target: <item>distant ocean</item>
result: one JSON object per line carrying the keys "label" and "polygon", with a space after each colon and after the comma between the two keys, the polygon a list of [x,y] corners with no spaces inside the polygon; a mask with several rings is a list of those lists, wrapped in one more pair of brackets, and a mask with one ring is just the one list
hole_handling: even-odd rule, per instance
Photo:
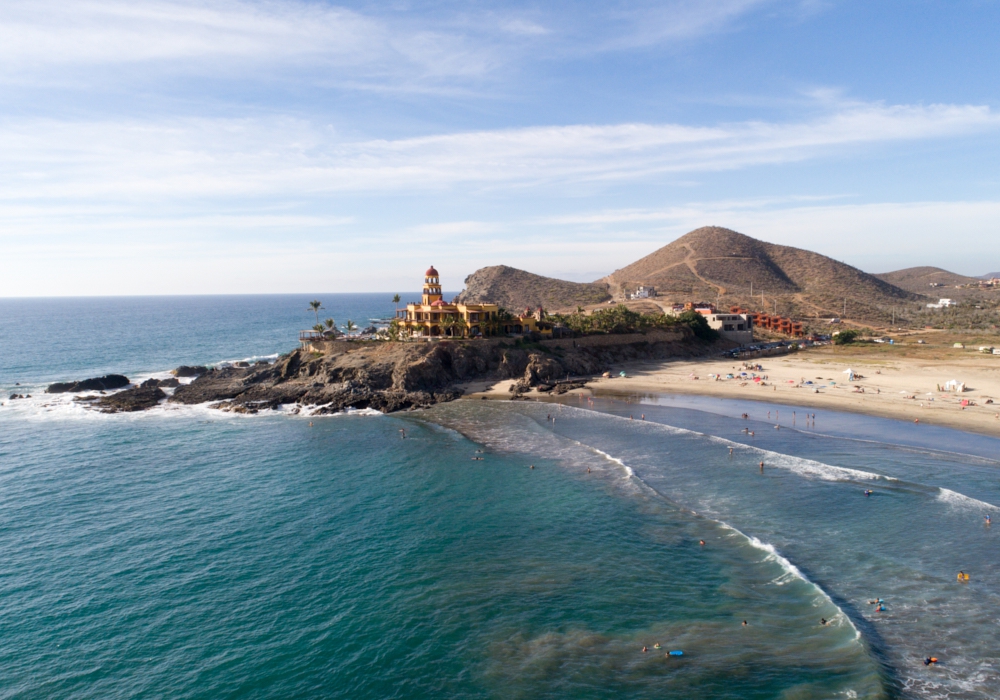
{"label": "distant ocean", "polygon": [[43,393],[46,383],[123,372],[133,379],[162,375],[175,366],[274,357],[295,347],[298,330],[316,323],[307,301],[323,300],[321,316],[360,325],[393,315],[391,295],[291,295],[287,296],[0,300],[0,698],[787,698],[996,698],[1000,692],[1000,531],[983,516],[1000,517],[1000,440],[818,410],[814,427],[803,408],[690,397],[571,398],[559,403],[457,401],[422,411],[384,416],[367,411],[335,416],[239,415],[169,405],[139,414],[101,415]]}

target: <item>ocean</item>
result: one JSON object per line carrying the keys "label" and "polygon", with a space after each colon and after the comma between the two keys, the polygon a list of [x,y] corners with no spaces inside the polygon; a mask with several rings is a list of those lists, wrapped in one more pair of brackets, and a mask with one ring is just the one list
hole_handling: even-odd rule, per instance
{"label": "ocean", "polygon": [[283,296],[0,300],[0,698],[911,698],[992,698],[1000,695],[998,536],[983,516],[1000,516],[1000,440],[937,428],[790,406],[673,396],[573,397],[556,402],[460,401],[391,416],[363,410],[334,416],[224,414],[204,407],[166,406],[138,414],[101,415],[43,390],[47,383],[120,372],[137,381],[182,365],[272,358],[295,347],[298,330],[316,323],[307,302],[318,297],[338,323],[391,317],[390,295]]}

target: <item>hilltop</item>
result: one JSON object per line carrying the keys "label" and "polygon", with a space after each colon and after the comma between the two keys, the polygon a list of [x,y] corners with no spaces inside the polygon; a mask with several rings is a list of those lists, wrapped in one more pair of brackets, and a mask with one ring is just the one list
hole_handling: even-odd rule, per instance
{"label": "hilltop", "polygon": [[797,248],[766,243],[725,228],[704,226],[689,233],[634,263],[616,271],[599,281],[607,284],[612,294],[617,297],[641,284],[655,286],[659,302],[699,300],[715,302],[721,306],[736,304],[803,318],[818,318],[843,315],[846,300],[846,317],[864,322],[887,321],[892,309],[925,301],[923,297],[854,267],[817,253]]}
{"label": "hilltop", "polygon": [[896,271],[876,274],[875,276],[898,287],[915,293],[933,295],[936,289],[930,285],[935,284],[953,288],[958,285],[975,284],[979,282],[979,278],[964,276],[937,267],[924,266],[903,269]]}
{"label": "hilltop", "polygon": [[503,265],[480,268],[465,279],[466,287],[456,299],[461,303],[493,302],[511,311],[541,306],[548,310],[565,309],[601,303],[612,298],[605,283],[576,283],[543,276]]}

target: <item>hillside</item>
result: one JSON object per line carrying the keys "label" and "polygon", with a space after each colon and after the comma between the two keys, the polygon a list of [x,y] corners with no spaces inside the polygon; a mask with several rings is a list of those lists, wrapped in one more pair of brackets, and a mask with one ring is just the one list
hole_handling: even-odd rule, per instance
{"label": "hillside", "polygon": [[936,293],[937,288],[931,287],[931,283],[953,288],[957,285],[973,284],[979,282],[977,278],[969,277],[950,272],[941,268],[924,266],[877,274],[875,276],[898,287],[915,293],[932,295]]}
{"label": "hillside", "polygon": [[925,298],[851,266],[814,252],[767,243],[722,227],[704,227],[693,231],[634,263],[602,279],[616,297],[642,284],[655,286],[659,302],[710,301],[723,306],[732,304],[805,318],[841,316],[864,322],[881,322],[891,318],[892,310],[908,306],[914,309]]}
{"label": "hillside", "polygon": [[606,283],[577,283],[546,277],[503,265],[480,268],[465,279],[466,287],[456,299],[462,303],[492,302],[512,311],[517,311],[540,306],[551,311],[599,303],[610,299]]}

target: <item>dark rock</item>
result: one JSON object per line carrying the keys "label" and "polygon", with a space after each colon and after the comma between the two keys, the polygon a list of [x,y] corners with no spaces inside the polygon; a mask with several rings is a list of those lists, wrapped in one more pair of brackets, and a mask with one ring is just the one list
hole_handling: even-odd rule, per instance
{"label": "dark rock", "polygon": [[170,378],[164,379],[158,381],[158,386],[162,388],[173,388],[181,386],[179,381],[175,376]]}
{"label": "dark rock", "polygon": [[377,329],[374,325],[370,325],[361,331],[361,335],[373,335],[377,333]]}
{"label": "dark rock", "polygon": [[245,361],[238,361],[233,364],[234,367],[241,368],[246,368],[251,367],[249,363]]}
{"label": "dark rock", "polygon": [[122,375],[112,374],[101,377],[74,382],[60,383],[54,383],[47,388],[46,393],[60,393],[89,391],[112,390],[127,387],[130,383],[129,379]]}
{"label": "dark rock", "polygon": [[199,376],[205,374],[209,371],[207,367],[203,366],[180,366],[171,372],[175,377],[184,378]]}
{"label": "dark rock", "polygon": [[100,398],[93,405],[101,411],[106,413],[131,412],[149,409],[157,405],[162,399],[166,398],[166,394],[157,386],[148,384],[157,380],[149,380],[142,385]]}

